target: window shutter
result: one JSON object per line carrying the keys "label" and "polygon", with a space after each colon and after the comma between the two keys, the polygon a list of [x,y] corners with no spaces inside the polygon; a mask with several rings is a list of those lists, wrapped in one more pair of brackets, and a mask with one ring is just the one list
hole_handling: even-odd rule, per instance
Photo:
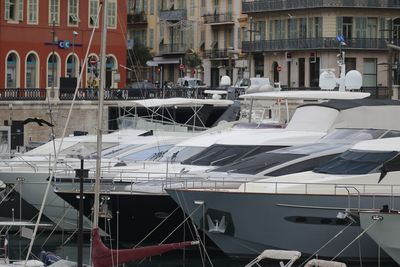
{"label": "window shutter", "polygon": [[337,19],[337,35],[343,35],[343,18],[342,16],[338,16]]}

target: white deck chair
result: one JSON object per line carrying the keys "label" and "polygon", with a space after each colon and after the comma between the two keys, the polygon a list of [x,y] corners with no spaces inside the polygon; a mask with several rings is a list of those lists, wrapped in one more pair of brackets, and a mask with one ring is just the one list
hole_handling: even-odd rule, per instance
{"label": "white deck chair", "polygon": [[[274,250],[268,249],[270,250],[265,250],[258,256],[244,267],[248,267],[256,265],[259,262],[264,259],[268,259],[281,260],[280,262],[280,266],[283,267],[291,267],[295,261],[301,257],[301,252],[297,251],[278,250]],[[287,261],[287,263],[286,264],[282,261]]]}
{"label": "white deck chair", "polygon": [[346,264],[339,262],[334,261],[330,261],[315,259],[313,259],[309,261],[303,266],[306,267],[346,267]]}

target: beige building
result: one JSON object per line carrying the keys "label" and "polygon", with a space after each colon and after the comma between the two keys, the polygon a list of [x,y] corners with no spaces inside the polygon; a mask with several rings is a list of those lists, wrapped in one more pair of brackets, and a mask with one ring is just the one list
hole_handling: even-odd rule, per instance
{"label": "beige building", "polygon": [[[398,46],[400,35],[400,19],[397,14],[400,8],[400,4],[394,0],[327,0],[305,1],[282,0],[276,1],[268,0],[248,1],[232,0],[129,0],[128,25],[129,39],[141,42],[150,47],[154,57],[146,71],[144,78],[155,81],[167,81],[176,82],[179,77],[189,75],[201,78],[207,84],[214,87],[218,86],[220,77],[227,74],[231,76],[233,83],[242,77],[257,76],[269,77],[272,81],[277,82],[286,87],[318,87],[320,69],[335,68],[338,75],[337,56],[341,48],[345,53],[347,70],[358,69],[363,75],[363,86],[367,87],[388,86],[388,63],[392,64],[393,84],[399,84],[398,57],[396,52],[390,61],[386,43],[391,42]],[[181,72],[180,65],[185,54],[195,52],[202,56],[203,65],[194,71],[185,67]],[[337,41],[338,36],[343,36],[344,42]]]}
{"label": "beige building", "polygon": [[400,29],[400,20],[397,16],[400,8],[400,2],[381,0],[366,1],[358,0],[333,0],[303,1],[282,0],[278,1],[263,0],[259,1],[247,1],[242,3],[242,12],[249,16],[249,24],[252,28],[252,38],[243,43],[243,51],[251,54],[251,74],[269,77],[276,82],[280,82],[282,86],[293,87],[318,87],[320,69],[334,68],[338,76],[337,57],[341,48],[345,53],[346,72],[355,68],[363,74],[363,86],[367,87],[388,86],[388,62],[393,63],[393,83],[398,85],[398,57],[396,53],[389,61],[387,41],[399,45]]}

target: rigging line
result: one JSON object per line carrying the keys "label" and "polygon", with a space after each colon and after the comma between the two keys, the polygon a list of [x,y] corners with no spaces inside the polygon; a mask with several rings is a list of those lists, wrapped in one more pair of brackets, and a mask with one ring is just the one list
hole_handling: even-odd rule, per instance
{"label": "rigging line", "polygon": [[201,205],[195,209],[191,214],[176,227],[169,235],[160,242],[160,244],[162,244],[175,232],[176,232],[179,227],[180,227],[190,219],[191,215],[195,213],[201,206]]}
{"label": "rigging line", "polygon": [[378,220],[376,220],[373,222],[363,231],[353,240],[344,248],[330,260],[333,261],[343,252],[351,245],[356,241],[363,235],[373,226],[378,222],[380,221]]}
{"label": "rigging line", "polygon": [[43,242],[41,247],[43,247],[47,242],[58,227],[63,220],[64,218],[67,214],[67,213],[71,208],[71,206],[69,206],[65,211],[62,217],[60,218],[55,226],[49,234],[47,238]]}
{"label": "rigging line", "polygon": [[86,67],[87,59],[89,52],[93,39],[94,34],[98,24],[99,18],[99,13],[101,9],[102,4],[99,3],[98,7],[98,11],[95,24],[92,31],[89,41],[87,51],[86,51],[84,63],[83,62],[81,73],[79,74],[77,82],[73,99],[71,104],[66,122],[61,138],[58,150],[58,152],[55,156],[54,164],[50,178],[48,181],[39,213],[37,220],[31,239],[27,255],[26,254],[25,266],[30,254],[32,250],[35,237],[37,232],[38,226],[40,222],[41,216],[43,213],[44,207],[50,187],[52,181],[54,177],[55,171],[58,155],[61,150],[62,145],[67,129],[71,116],[73,107],[77,94],[79,85],[82,79],[83,73]]}
{"label": "rigging line", "polygon": [[351,226],[355,223],[352,220],[346,227],[341,230],[330,239],[311,255],[299,265],[299,267],[303,266],[306,263],[311,259],[323,249],[335,239],[338,237]]}
{"label": "rigging line", "polygon": [[[142,243],[154,232],[169,218],[180,208],[178,207],[174,209],[172,213],[171,213],[165,218],[151,231],[141,240],[133,247],[135,248],[137,247]],[[161,242],[162,243],[165,241]]]}
{"label": "rigging line", "polygon": [[[203,266],[204,265],[206,256],[211,266],[213,266],[212,262],[207,252],[205,244],[205,231],[203,231],[203,239],[200,238],[200,235],[195,224],[194,224],[193,220],[191,220],[191,224],[194,230],[196,238],[199,242],[199,249],[204,252],[204,254],[200,252],[200,256],[202,261]],[[182,197],[179,196],[181,195],[177,192],[176,194],[179,204],[178,206],[184,207],[187,211],[188,210],[188,206],[182,193]],[[200,205],[199,207],[202,207],[203,219],[204,217],[204,205]],[[183,214],[186,215],[186,213],[182,210]],[[190,218],[190,215],[187,217]],[[190,234],[193,236],[193,233]]]}
{"label": "rigging line", "polygon": [[1,199],[0,204],[0,205],[5,201],[15,188],[16,188],[17,184],[14,184],[3,198]]}

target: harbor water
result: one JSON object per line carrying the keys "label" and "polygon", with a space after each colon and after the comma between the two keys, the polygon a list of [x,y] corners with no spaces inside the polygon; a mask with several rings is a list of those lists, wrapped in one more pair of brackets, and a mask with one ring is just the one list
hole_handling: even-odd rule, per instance
{"label": "harbor water", "polygon": [[[245,266],[252,259],[232,259],[227,257],[215,248],[212,248],[205,254],[196,249],[191,249],[183,251],[172,251],[159,256],[153,257],[140,261],[132,262],[125,264],[125,266],[158,267],[168,266],[169,267],[178,267],[187,266],[194,267],[211,266],[236,267]],[[49,238],[46,235],[39,235],[33,248],[33,254],[38,256],[41,250],[54,253],[62,258],[77,262],[77,245],[74,239],[68,240],[68,236],[56,234]],[[29,243],[29,239],[24,239],[11,236],[9,246],[10,259],[23,259]],[[347,266],[352,267],[361,266],[370,267],[374,266],[391,267],[399,266],[395,262],[391,261],[377,262],[346,262]],[[86,239],[83,249],[83,264],[90,264],[90,248],[89,243]],[[279,261],[263,261],[261,266],[272,267],[279,266]],[[293,266],[300,266],[305,259],[300,258]],[[113,244],[105,244],[111,248]]]}

